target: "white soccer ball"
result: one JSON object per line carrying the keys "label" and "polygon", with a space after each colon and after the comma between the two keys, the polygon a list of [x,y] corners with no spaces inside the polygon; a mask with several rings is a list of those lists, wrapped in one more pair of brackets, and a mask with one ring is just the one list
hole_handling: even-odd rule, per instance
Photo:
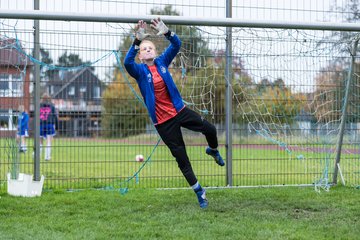
{"label": "white soccer ball", "polygon": [[138,162],[143,162],[144,160],[144,156],[140,154],[138,155],[136,155],[135,160]]}

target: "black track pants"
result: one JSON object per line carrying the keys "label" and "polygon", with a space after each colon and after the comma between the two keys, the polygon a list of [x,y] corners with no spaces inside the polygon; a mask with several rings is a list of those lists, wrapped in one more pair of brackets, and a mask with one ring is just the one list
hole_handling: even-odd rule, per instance
{"label": "black track pants", "polygon": [[200,132],[205,135],[208,145],[212,148],[218,148],[218,143],[216,127],[203,118],[197,113],[190,109],[186,107],[181,111],[173,118],[161,124],[156,125],[157,130],[164,143],[168,146],[172,154],[175,158],[181,171],[186,179],[190,186],[194,185],[198,181],[194,173],[186,151],[186,149],[181,130],[181,127],[183,127],[196,132]]}

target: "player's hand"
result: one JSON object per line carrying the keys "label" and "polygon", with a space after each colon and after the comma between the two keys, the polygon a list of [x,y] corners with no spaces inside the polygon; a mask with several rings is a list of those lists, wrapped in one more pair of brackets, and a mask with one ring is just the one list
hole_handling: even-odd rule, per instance
{"label": "player's hand", "polygon": [[147,34],[145,30],[147,25],[143,20],[139,20],[138,23],[135,28],[135,35],[137,39],[141,41],[150,35],[151,34]]}
{"label": "player's hand", "polygon": [[161,35],[166,34],[169,30],[168,28],[160,18],[159,16],[156,20],[156,18],[150,21],[152,22],[151,27],[157,31],[158,31],[157,35]]}

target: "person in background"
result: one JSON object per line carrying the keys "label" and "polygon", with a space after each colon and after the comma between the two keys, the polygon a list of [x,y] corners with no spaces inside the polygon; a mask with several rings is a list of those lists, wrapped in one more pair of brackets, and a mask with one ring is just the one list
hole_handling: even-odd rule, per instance
{"label": "person in background", "polygon": [[[149,34],[145,33],[146,24],[143,20],[139,20],[136,29],[136,37],[125,58],[124,65],[128,73],[136,80],[151,118],[163,142],[167,145],[177,162],[178,166],[185,178],[196,194],[201,208],[205,208],[209,205],[205,194],[205,190],[199,183],[192,168],[186,149],[181,130],[182,127],[204,134],[209,146],[206,149],[206,153],[214,158],[215,162],[220,166],[224,166],[225,164],[217,148],[218,144],[217,132],[215,126],[210,123],[197,113],[185,106],[168,68],[172,61],[180,50],[181,42],[175,33],[169,30],[162,20],[158,18],[152,20],[151,27],[158,31],[157,35],[162,35],[170,42],[169,46],[161,55],[157,56],[156,46],[150,40],[144,40]],[[137,54],[141,63],[136,63],[135,58]]]}
{"label": "person in background", "polygon": [[58,116],[54,105],[52,104],[50,96],[46,93],[44,93],[42,97],[42,100],[40,104],[40,152],[42,151],[43,141],[44,138],[46,140],[45,155],[45,160],[47,161],[51,160],[51,149],[53,137],[56,135],[56,131],[58,124]]}
{"label": "person in background", "polygon": [[25,105],[19,105],[18,109],[19,113],[18,120],[18,129],[17,136],[19,147],[19,152],[24,153],[27,151],[26,139],[25,138],[29,136],[28,133],[28,129],[29,129],[28,125],[29,121],[29,116],[27,112],[25,111],[24,106]]}

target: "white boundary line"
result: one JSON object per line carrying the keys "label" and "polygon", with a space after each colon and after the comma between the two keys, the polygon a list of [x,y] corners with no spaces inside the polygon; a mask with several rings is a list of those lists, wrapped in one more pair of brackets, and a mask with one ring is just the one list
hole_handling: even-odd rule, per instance
{"label": "white boundary line", "polygon": [[344,187],[345,185],[345,181],[341,170],[340,165],[341,164],[337,163],[337,168],[338,168],[341,179],[341,181],[343,185]]}

